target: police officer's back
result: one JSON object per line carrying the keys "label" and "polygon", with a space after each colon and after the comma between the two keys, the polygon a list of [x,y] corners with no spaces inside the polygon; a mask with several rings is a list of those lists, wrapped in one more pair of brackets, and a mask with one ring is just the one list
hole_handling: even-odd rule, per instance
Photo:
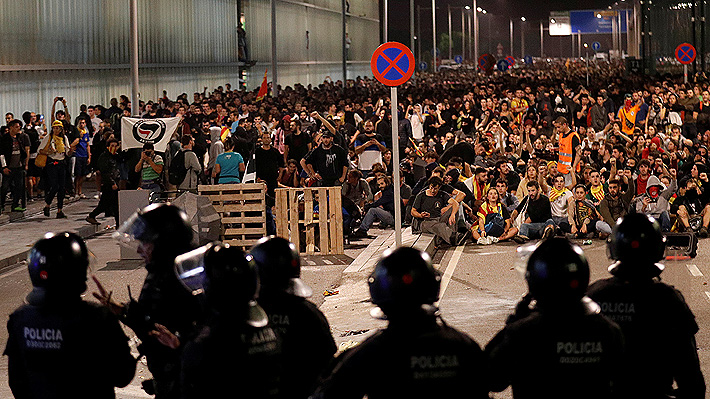
{"label": "police officer's back", "polygon": [[618,326],[600,314],[598,305],[583,296],[589,281],[589,266],[580,248],[561,238],[551,238],[540,243],[528,260],[526,278],[529,289],[529,297],[536,300],[536,311],[530,311],[528,307],[529,302],[526,298],[519,304],[516,315],[510,317],[505,327],[489,343],[485,350],[489,358],[491,391],[501,391],[511,384],[514,398],[608,398],[614,394],[623,350],[623,338]]}
{"label": "police officer's back", "polygon": [[[618,323],[624,333],[628,357],[623,386],[626,394],[646,398],[665,398],[672,393],[679,398],[703,398],[705,394],[705,385],[699,363],[694,335],[699,331],[695,318],[680,292],[675,288],[660,281],[660,275],[665,267],[657,262],[664,258],[665,242],[658,224],[654,219],[642,214],[628,214],[616,226],[608,244],[608,254],[616,262],[609,267],[612,277],[595,282],[588,288],[588,295],[601,306],[602,313]],[[673,381],[677,384],[677,391],[673,392]]]}
{"label": "police officer's back", "polygon": [[314,304],[305,299],[311,296],[312,291],[300,278],[300,257],[293,244],[283,238],[272,236],[261,239],[250,251],[258,269],[261,287],[259,293],[258,302],[264,309],[269,317],[271,327],[275,330],[281,341],[282,347],[282,355],[281,398],[306,398],[312,391],[317,378],[331,361],[336,348],[327,319]]}
{"label": "police officer's back", "polygon": [[331,373],[321,384],[313,398],[361,398],[365,395],[372,399],[383,398],[433,398],[464,394],[468,397],[478,398],[487,397],[484,358],[479,345],[466,335],[448,326],[436,316],[437,310],[432,304],[439,298],[440,274],[432,267],[429,255],[412,248],[403,247],[386,253],[378,263],[373,274],[368,280],[372,299],[377,306],[372,315],[385,316],[389,321],[388,327],[377,332],[356,347],[348,350],[338,357]]}
{"label": "police officer's back", "polygon": [[210,314],[196,337],[185,345],[182,356],[181,377],[182,398],[217,398],[232,397],[257,398],[278,398],[280,348],[277,336],[269,326],[266,314],[255,300],[258,290],[258,275],[253,260],[238,248],[216,243],[201,247],[178,257],[175,263],[175,269],[188,290],[194,295],[203,294]]}
{"label": "police officer's back", "polygon": [[49,234],[35,243],[28,256],[28,269],[34,289],[27,297],[27,303],[11,314],[8,324],[9,337],[5,353],[8,357],[9,384],[16,399],[33,398],[115,398],[114,388],[128,385],[134,376],[136,361],[130,353],[128,340],[116,317],[100,305],[83,301],[80,295],[86,290],[87,271],[89,264],[89,254],[84,241],[74,233],[63,233],[54,235]]}
{"label": "police officer's back", "polygon": [[160,343],[153,334],[159,324],[187,339],[194,331],[197,322],[201,316],[202,311],[198,300],[184,289],[174,271],[174,261],[176,256],[189,251],[196,247],[193,243],[193,232],[185,213],[175,206],[164,204],[153,204],[137,212],[123,224],[114,236],[121,244],[134,247],[144,260],[147,273],[138,299],[122,304],[113,303],[99,284],[100,294],[94,295],[120,316],[122,322],[132,329],[141,341],[139,352],[146,357],[148,367],[153,377],[153,387],[157,399],[179,397],[179,378],[180,350],[170,348]]}

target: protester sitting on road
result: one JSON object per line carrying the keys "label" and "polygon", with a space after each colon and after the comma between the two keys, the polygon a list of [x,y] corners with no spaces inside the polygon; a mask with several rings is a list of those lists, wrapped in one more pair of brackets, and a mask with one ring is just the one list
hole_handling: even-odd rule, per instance
{"label": "protester sitting on road", "polygon": [[395,222],[394,217],[395,208],[394,195],[394,186],[391,179],[385,175],[377,180],[380,191],[376,195],[377,199],[371,204],[365,206],[365,216],[360,226],[350,237],[361,238],[367,237],[367,232],[375,221],[378,220],[384,225],[393,226]]}
{"label": "protester sitting on road", "polygon": [[647,181],[645,193],[636,197],[633,201],[631,205],[637,213],[642,213],[653,217],[660,222],[661,227],[664,232],[670,231],[671,227],[670,217],[669,213],[670,207],[668,200],[676,191],[676,181],[674,178],[669,187],[663,184],[658,177],[651,175]]}
{"label": "protester sitting on road", "polygon": [[540,187],[537,181],[530,181],[526,183],[529,194],[521,202],[511,216],[514,221],[519,215],[523,218],[519,230],[519,234],[513,238],[517,242],[522,243],[534,238],[548,238],[554,236],[555,232],[555,225],[552,219],[551,208],[549,198],[540,192]]}
{"label": "protester sitting on road", "polygon": [[496,180],[495,186],[498,191],[501,201],[504,207],[511,213],[515,209],[516,209],[520,202],[519,200],[513,192],[508,190],[508,186],[506,180]]}
{"label": "protester sitting on road", "polygon": [[373,195],[370,189],[370,185],[362,178],[362,173],[356,169],[352,169],[348,172],[346,181],[342,184],[342,195],[348,198],[362,209],[366,203],[369,203],[373,201]]}
{"label": "protester sitting on road", "polygon": [[591,200],[587,199],[587,187],[581,184],[579,184],[574,187],[574,197],[573,216],[574,224],[572,225],[571,232],[577,238],[589,238],[593,237],[596,230],[596,224],[600,217],[599,213]]}
{"label": "protester sitting on road", "polygon": [[[572,226],[575,226],[574,215],[574,195],[569,189],[565,187],[564,180],[564,176],[558,175],[553,179],[553,183],[548,192],[548,197],[550,201],[552,218],[556,225],[558,230],[564,233],[570,233],[572,229]],[[573,173],[572,177],[576,181]]]}
{"label": "protester sitting on road", "polygon": [[497,188],[491,186],[486,195],[486,201],[479,208],[477,215],[478,216],[477,225],[472,230],[472,235],[475,242],[481,245],[493,244],[502,241],[507,240],[517,235],[518,229],[512,226],[512,221],[511,216],[507,209],[500,201],[500,195]]}
{"label": "protester sitting on road", "polygon": [[440,190],[444,182],[438,177],[434,176],[429,179],[429,187],[417,195],[413,203],[411,211],[413,218],[412,227],[412,231],[416,233],[431,233],[435,235],[438,241],[442,241],[451,245],[455,246],[463,244],[471,232],[466,228],[463,232],[457,231],[456,218],[459,206],[458,202],[448,194]]}

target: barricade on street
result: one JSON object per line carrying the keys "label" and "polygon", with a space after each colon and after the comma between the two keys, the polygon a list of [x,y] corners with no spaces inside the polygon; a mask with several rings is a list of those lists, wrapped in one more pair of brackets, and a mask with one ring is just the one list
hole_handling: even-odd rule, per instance
{"label": "barricade on street", "polygon": [[315,188],[290,188],[276,189],[276,205],[274,212],[277,228],[277,235],[290,240],[301,253],[322,255],[331,254],[344,254],[342,203],[341,187],[319,187]]}
{"label": "barricade on street", "polygon": [[220,241],[247,250],[266,234],[266,206],[265,197],[266,185],[262,183],[250,183],[248,184],[234,184],[202,185],[198,186],[199,194],[210,198],[215,209],[220,216],[221,223]]}

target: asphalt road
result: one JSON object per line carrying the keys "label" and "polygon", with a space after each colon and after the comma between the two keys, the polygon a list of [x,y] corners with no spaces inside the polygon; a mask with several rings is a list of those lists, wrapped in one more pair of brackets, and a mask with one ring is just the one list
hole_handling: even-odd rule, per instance
{"label": "asphalt road", "polygon": [[[435,264],[444,274],[440,304],[444,321],[470,335],[483,347],[503,325],[505,319],[519,299],[526,291],[523,274],[515,268],[518,258],[515,244],[498,244],[483,247],[469,244],[467,246],[440,251],[434,257]],[[702,240],[698,252],[698,256],[692,260],[666,263],[666,270],[662,276],[665,281],[674,285],[682,291],[696,316],[701,329],[697,336],[701,362],[705,376],[710,375],[710,311],[710,289],[707,284],[710,273],[710,240]],[[119,247],[107,234],[88,240],[89,247],[96,256],[92,270],[118,300],[128,300],[126,285],[130,285],[134,296],[138,294],[146,273],[141,264],[135,261],[119,261]],[[337,288],[346,265],[341,265],[347,258],[340,262],[331,258],[327,262],[314,258],[304,259],[303,279],[314,288],[314,303],[323,303],[323,290]],[[0,275],[0,312],[4,319],[20,304],[31,286],[25,268],[19,267]],[[603,242],[596,240],[592,244],[583,247],[592,267],[592,281],[607,276],[606,269],[609,263]],[[140,388],[140,383],[148,374],[144,365],[140,364],[136,379],[126,388],[117,390],[117,397],[123,399],[148,398]],[[0,357],[0,398],[12,398],[11,393],[7,384],[7,363],[5,357]],[[0,328],[0,344],[4,347],[7,337],[6,328]],[[498,398],[510,397],[509,391],[494,396]],[[87,300],[95,288],[91,284],[87,293]]]}

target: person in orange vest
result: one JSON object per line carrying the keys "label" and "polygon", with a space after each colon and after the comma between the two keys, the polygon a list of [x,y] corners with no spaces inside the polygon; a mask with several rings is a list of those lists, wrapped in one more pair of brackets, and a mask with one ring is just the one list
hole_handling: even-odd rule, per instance
{"label": "person in orange vest", "polygon": [[572,189],[574,185],[574,181],[571,174],[573,170],[579,173],[579,163],[580,159],[576,156],[581,149],[581,141],[577,133],[570,129],[567,119],[564,117],[558,117],[554,122],[557,134],[559,134],[558,140],[559,142],[559,156],[557,166],[558,172],[565,176],[565,187]]}
{"label": "person in orange vest", "polygon": [[633,132],[636,125],[637,114],[639,110],[639,104],[634,104],[632,98],[632,94],[626,94],[625,99],[624,106],[621,107],[618,112],[618,118],[621,122],[621,127],[623,133],[630,137],[633,136]]}

